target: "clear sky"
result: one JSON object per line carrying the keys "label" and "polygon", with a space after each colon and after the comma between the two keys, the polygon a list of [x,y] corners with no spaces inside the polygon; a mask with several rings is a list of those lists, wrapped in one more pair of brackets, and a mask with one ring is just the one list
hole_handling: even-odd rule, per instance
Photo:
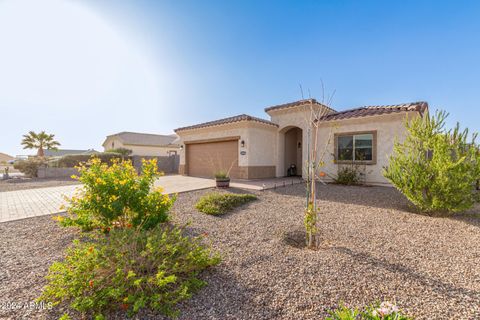
{"label": "clear sky", "polygon": [[121,131],[131,131],[168,134],[177,127],[243,113],[267,118],[263,107],[301,99],[300,83],[306,93],[322,101],[322,80],[327,96],[335,92],[331,106],[338,110],[367,105],[392,104],[421,100],[429,101],[431,110],[444,109],[450,113],[450,123],[457,121],[473,130],[480,131],[480,1],[215,1],[29,0],[0,0],[0,151],[14,155],[30,153],[20,148],[21,135],[31,130],[44,130],[55,135],[65,149],[100,148],[106,135]]}

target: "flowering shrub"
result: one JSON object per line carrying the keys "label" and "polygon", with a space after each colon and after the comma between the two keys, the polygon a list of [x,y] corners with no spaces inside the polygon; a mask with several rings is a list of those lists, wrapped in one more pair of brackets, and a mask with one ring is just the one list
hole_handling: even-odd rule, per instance
{"label": "flowering shrub", "polygon": [[380,304],[373,306],[369,307],[363,314],[363,318],[367,320],[406,320],[413,319],[406,316],[402,315],[398,307],[394,304],[387,301],[385,301]]}
{"label": "flowering shrub", "polygon": [[69,199],[68,218],[59,218],[63,226],[78,226],[84,231],[90,231],[94,229],[100,229],[108,232],[112,227],[149,229],[154,227],[158,224],[168,220],[168,213],[176,199],[163,194],[160,189],[152,190],[155,177],[158,176],[156,160],[143,161],[142,171],[139,176],[131,162],[114,159],[110,165],[103,163],[97,157],[92,159],[78,167],[80,177],[72,176],[82,182],[84,188],[79,195]]}
{"label": "flowering shrub", "polygon": [[[102,319],[109,310],[125,310],[129,315],[133,315],[143,308],[151,308],[171,317],[178,313],[175,309],[176,303],[190,297],[194,291],[206,284],[198,278],[199,271],[219,263],[219,258],[201,245],[199,238],[184,237],[179,229],[163,224],[149,230],[115,229],[110,232],[108,237],[100,237],[95,241],[86,242],[74,241],[73,247],[68,248],[64,262],[55,262],[50,268],[47,277],[48,282],[39,300],[53,304],[68,303],[72,309],[82,313],[85,318]],[[63,317],[68,320],[68,314]]]}
{"label": "flowering shrub", "polygon": [[401,314],[401,312],[398,307],[394,304],[385,300],[384,302],[367,307],[362,313],[357,309],[351,309],[343,305],[339,308],[335,310],[330,312],[331,316],[326,318],[326,320],[411,320],[414,318],[410,318]]}

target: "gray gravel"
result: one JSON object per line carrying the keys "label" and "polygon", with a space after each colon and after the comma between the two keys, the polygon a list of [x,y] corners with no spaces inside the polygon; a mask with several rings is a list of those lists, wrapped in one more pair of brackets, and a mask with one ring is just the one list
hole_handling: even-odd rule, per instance
{"label": "gray gravel", "polygon": [[[207,238],[214,250],[221,252],[223,259],[222,264],[202,274],[209,284],[191,299],[181,304],[181,319],[321,319],[341,301],[353,306],[362,306],[376,300],[393,300],[410,315],[420,319],[480,319],[480,216],[471,212],[455,218],[434,218],[411,213],[405,200],[394,188],[371,187],[348,187],[332,185],[319,187],[321,214],[321,247],[317,252],[295,247],[301,243],[303,221],[304,185],[296,185],[271,191],[258,192],[258,200],[219,218],[199,213],[192,207],[198,198],[209,190],[180,194],[175,207],[175,220],[180,223],[191,222],[188,232],[192,234],[208,233]],[[0,224],[0,281],[0,301],[29,301],[38,295],[44,282],[42,278],[51,262],[62,257],[62,250],[72,237],[71,232],[60,229],[47,216]],[[55,312],[18,310],[5,315],[14,318],[52,318]],[[137,319],[163,319],[159,315],[143,312]],[[115,318],[124,318],[119,313]]]}

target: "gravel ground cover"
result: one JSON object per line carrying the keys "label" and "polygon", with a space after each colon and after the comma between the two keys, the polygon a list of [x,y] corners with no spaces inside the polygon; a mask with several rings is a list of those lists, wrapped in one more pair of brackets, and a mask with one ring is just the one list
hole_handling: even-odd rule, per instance
{"label": "gravel ground cover", "polygon": [[15,179],[4,180],[0,180],[0,192],[21,190],[39,188],[50,187],[54,187],[68,185],[75,185],[80,183],[76,180],[68,178],[53,178],[49,179],[29,178],[13,178]]}
{"label": "gravel ground cover", "polygon": [[[329,309],[336,307],[340,301],[353,306],[362,306],[376,300],[393,299],[408,314],[420,319],[480,319],[480,218],[477,210],[454,218],[434,218],[411,213],[405,200],[394,188],[371,187],[350,187],[331,185],[319,187],[321,215],[321,248],[315,252],[302,248],[304,185],[295,185],[284,188],[257,193],[259,199],[223,216],[211,216],[200,213],[194,208],[195,201],[209,190],[180,194],[176,203],[174,220],[180,223],[190,222],[188,233],[205,236],[205,241],[222,254],[222,264],[202,274],[208,285],[188,301],[180,303],[181,319],[323,319]],[[51,262],[62,257],[62,252],[73,236],[73,231],[58,228],[49,216],[0,224],[0,303],[30,301],[39,294],[44,283],[43,276]],[[12,311],[0,310],[0,317],[38,319],[58,317],[58,312],[23,309]],[[142,311],[136,319],[164,319],[157,314]],[[117,314],[112,317],[121,320],[125,315]]]}

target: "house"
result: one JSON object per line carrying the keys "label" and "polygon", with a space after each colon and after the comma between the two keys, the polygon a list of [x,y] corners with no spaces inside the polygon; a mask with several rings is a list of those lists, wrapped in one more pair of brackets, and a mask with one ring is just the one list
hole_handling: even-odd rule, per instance
{"label": "house", "polygon": [[177,155],[180,149],[179,145],[174,143],[177,138],[175,134],[169,135],[164,135],[128,132],[122,132],[107,136],[102,145],[105,151],[112,150],[110,149],[124,148],[132,150],[132,155],[145,156],[164,156]]}
{"label": "house", "polygon": [[61,157],[67,155],[88,155],[97,153],[99,152],[93,149],[82,150],[68,149],[59,149],[53,150],[47,149],[49,150],[44,150],[44,153],[45,157]]}
{"label": "house", "polygon": [[293,174],[305,176],[304,164],[315,137],[312,136],[313,120],[318,124],[317,151],[324,164],[322,171],[326,173],[325,179],[330,180],[336,176],[340,167],[348,165],[358,166],[365,183],[373,184],[389,184],[382,174],[382,168],[388,164],[388,157],[392,152],[395,139],[403,139],[405,135],[404,123],[407,117],[421,116],[428,111],[428,105],[425,101],[395,105],[369,106],[341,111],[337,111],[318,102],[314,98],[265,108],[265,112],[270,116],[270,120],[263,119],[243,114],[236,116],[175,129],[182,147],[180,154],[180,174],[202,177],[212,177],[215,171],[229,171],[231,178],[248,179],[281,177]]}

